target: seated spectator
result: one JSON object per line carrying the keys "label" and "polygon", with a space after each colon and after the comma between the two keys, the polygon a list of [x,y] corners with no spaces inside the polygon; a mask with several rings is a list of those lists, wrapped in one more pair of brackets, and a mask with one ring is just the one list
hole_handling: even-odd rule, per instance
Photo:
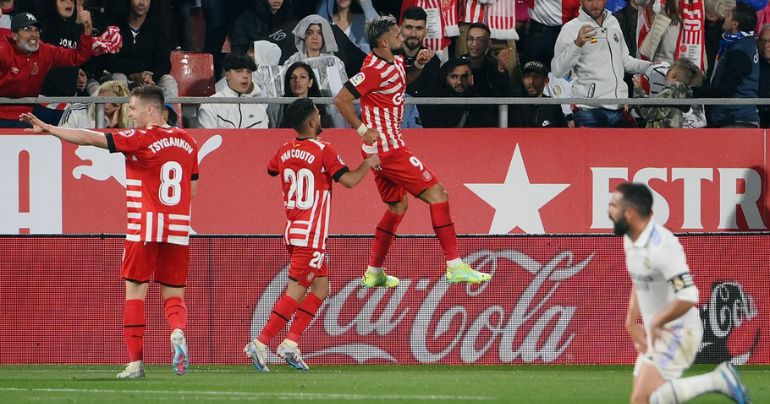
{"label": "seated spectator", "polygon": [[159,14],[154,14],[150,0],[130,0],[130,8],[128,13],[108,24],[118,26],[123,37],[122,47],[118,53],[101,55],[96,60],[100,68],[112,74],[110,79],[122,81],[130,88],[147,84],[156,85],[162,89],[166,98],[178,97],[178,90],[176,81],[170,74],[170,56],[171,48],[164,21]]}
{"label": "seated spectator", "polygon": [[[496,106],[484,105],[450,104],[448,105],[428,105],[420,111],[422,125],[426,128],[460,128],[497,127],[497,119]],[[474,86],[474,77],[471,67],[471,62],[466,59],[451,59],[441,67],[440,84],[437,89],[435,97],[480,97]]]}
{"label": "seated spectator", "polygon": [[364,30],[365,22],[378,16],[377,12],[373,7],[370,0],[323,0],[319,3],[317,14],[332,22],[332,25],[337,27],[361,50],[365,53],[369,53],[371,50]]}
{"label": "seated spectator", "polygon": [[[79,22],[86,18],[90,20],[90,13],[82,8],[82,4],[76,8],[74,0],[54,0],[48,2],[50,7],[45,10],[41,10],[40,21],[46,27],[41,33],[41,41],[60,47],[73,49],[77,48],[83,28]],[[78,74],[81,69],[76,67],[53,68],[46,77],[40,94],[47,96],[72,96],[77,95]]]}
{"label": "seated spectator", "polygon": [[[759,82],[759,57],[753,33],[757,18],[754,10],[748,4],[738,3],[732,10],[727,13],[723,26],[724,32],[713,73],[707,86],[694,89],[694,97],[699,98],[756,98],[758,94]],[[710,127],[758,127],[760,122],[757,107],[753,105],[715,105],[707,110],[707,119]]]}
{"label": "seated spectator", "polygon": [[[702,85],[703,74],[700,68],[687,59],[681,57],[669,68],[666,74],[666,85],[654,98],[692,98],[692,88]],[[692,107],[684,105],[685,106],[637,106],[637,110],[646,123],[646,128],[683,128],[685,124],[685,113],[689,111]],[[637,75],[633,77],[635,97],[644,98],[649,97],[643,87],[641,77]]]}
{"label": "seated spectator", "polygon": [[[643,73],[652,63],[630,57],[619,22],[604,8],[606,0],[581,0],[581,6],[578,17],[574,18],[563,26],[557,39],[552,64],[552,73],[559,78],[570,74],[573,80],[572,93],[576,98],[593,98],[610,100],[628,97],[628,88],[623,81],[623,72]],[[622,111],[623,105],[608,104],[600,106],[578,105],[574,115],[577,125],[584,127],[620,127],[624,125],[625,116]]]}
{"label": "seated spectator", "polygon": [[[513,106],[509,120],[510,127],[566,127],[567,125],[562,109],[560,105],[532,104],[520,104]],[[530,61],[523,66],[522,73],[522,84],[526,97],[538,97],[549,98],[544,91],[549,82],[548,72],[544,65],[538,61]]]}
{"label": "seated spectator", "polygon": [[287,66],[302,60],[319,72],[318,78],[323,79],[319,84],[323,96],[333,96],[338,92],[342,85],[348,78],[343,61],[338,57],[334,55],[338,48],[329,22],[317,15],[310,15],[301,20],[293,31],[297,52],[286,61]]}
{"label": "seated spectator", "polygon": [[[11,25],[12,35],[0,37],[0,97],[18,98],[25,97],[38,97],[43,81],[50,70],[55,67],[79,66],[90,58],[93,40],[91,36],[92,28],[90,21],[83,21],[83,32],[79,40],[79,45],[77,49],[62,48],[45,43],[40,40],[41,23],[30,13],[21,13],[14,15]],[[18,121],[20,113],[32,113],[32,107],[28,105],[0,105],[0,127],[25,127],[29,125]]]}
{"label": "seated spectator", "polygon": [[[234,103],[232,104],[201,104],[198,114],[198,126],[202,128],[222,128],[235,129],[268,128],[267,108],[265,104],[258,104]],[[253,72],[257,70],[253,60],[245,54],[235,54],[231,53],[225,58],[223,65],[227,86],[212,96],[215,97],[229,97],[238,98],[243,97],[258,98],[263,96],[262,90],[254,84],[252,77]]]}
{"label": "seated spectator", "polygon": [[[58,125],[63,127],[87,129],[96,128],[96,108],[95,104],[78,103],[73,103],[64,112]],[[118,104],[112,103],[107,103],[104,107],[104,122],[103,127],[108,128],[132,128],[133,124],[129,114],[129,103]],[[126,86],[121,81],[108,81],[99,85],[96,95],[99,97],[130,97],[130,92]]]}
{"label": "seated spectator", "polygon": [[253,7],[236,18],[231,39],[232,53],[246,53],[256,40],[264,40],[272,42],[278,45],[282,52],[279,64],[283,64],[296,50],[291,30],[296,26],[297,20],[294,15],[292,2],[288,0],[252,0]]}
{"label": "seated spectator", "polygon": [[[314,97],[321,97],[320,92],[315,75],[311,67],[303,62],[296,62],[287,68],[284,79],[284,97],[295,97],[299,98]],[[287,104],[269,104],[267,108],[267,112],[269,119],[270,128],[292,128],[292,123],[283,122],[283,116]],[[321,116],[322,127],[327,128],[331,128],[336,126],[327,112],[328,105],[316,104]]]}
{"label": "seated spectator", "polygon": [[[759,79],[758,97],[767,99],[770,98],[770,24],[764,24],[757,39],[757,46],[759,54],[760,80]],[[766,128],[770,127],[770,105],[759,105],[760,122],[760,127]]]}
{"label": "seated spectator", "polygon": [[512,96],[514,89],[510,78],[509,65],[510,55],[511,50],[507,48],[501,51],[494,57],[489,51],[491,31],[488,26],[482,23],[469,24],[467,38],[468,54],[465,55],[470,61],[473,72],[475,93],[482,97],[501,97]]}
{"label": "seated spectator", "polygon": [[[425,10],[420,7],[414,6],[409,8],[404,11],[401,27],[404,44],[402,48],[404,59],[404,63],[407,68],[414,66],[417,55],[422,49],[428,49],[422,44],[427,34],[427,14]],[[438,81],[441,64],[439,57],[435,54],[423,68],[419,77],[407,85],[406,93],[415,97],[423,97],[434,92],[435,86]]]}

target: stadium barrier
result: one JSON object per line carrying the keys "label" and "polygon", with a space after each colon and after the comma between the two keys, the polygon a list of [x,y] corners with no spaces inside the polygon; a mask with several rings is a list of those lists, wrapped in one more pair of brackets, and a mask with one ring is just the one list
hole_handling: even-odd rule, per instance
{"label": "stadium barrier", "polygon": [[[391,290],[362,288],[358,281],[367,259],[371,237],[335,236],[328,241],[331,294],[300,342],[305,359],[311,364],[631,364],[636,355],[623,325],[631,284],[625,269],[621,238],[598,235],[551,235],[547,236],[461,236],[459,249],[464,259],[478,269],[494,274],[492,281],[482,286],[449,285],[443,278],[444,264],[436,238],[423,236],[398,237],[386,262],[391,273],[401,277],[401,286]],[[122,334],[123,283],[118,275],[123,246],[121,235],[0,236],[0,304],[3,308],[0,324],[0,364],[72,363],[122,363],[127,361]],[[190,271],[186,298],[189,314],[187,334],[192,364],[248,364],[240,349],[259,332],[286,283],[288,258],[280,236],[225,236],[199,236],[192,238]],[[770,360],[770,296],[766,290],[770,283],[768,233],[759,233],[680,235],[694,279],[700,291],[700,312],[705,332],[697,363],[715,363],[729,359],[735,363],[768,364]],[[145,339],[145,361],[152,363],[169,362],[168,333],[156,285],[151,286],[146,310],[148,329]],[[272,343],[272,350],[284,338],[280,333]]]}

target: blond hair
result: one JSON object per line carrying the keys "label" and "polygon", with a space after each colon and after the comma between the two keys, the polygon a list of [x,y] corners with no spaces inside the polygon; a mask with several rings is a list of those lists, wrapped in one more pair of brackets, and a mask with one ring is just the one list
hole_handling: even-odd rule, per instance
{"label": "blond hair", "polygon": [[[117,97],[129,97],[131,94],[125,84],[121,81],[111,80],[103,83],[97,88],[96,95],[101,97],[105,92],[110,91]],[[132,128],[133,124],[129,115],[129,103],[124,103],[120,104],[116,112],[118,115],[117,124],[118,122],[118,128]],[[89,108],[89,117],[95,121],[95,104],[91,104]]]}
{"label": "blond hair", "polygon": [[680,81],[689,87],[697,87],[702,86],[704,75],[700,68],[687,58],[681,58],[676,60],[670,69],[678,69],[680,73],[679,80]]}

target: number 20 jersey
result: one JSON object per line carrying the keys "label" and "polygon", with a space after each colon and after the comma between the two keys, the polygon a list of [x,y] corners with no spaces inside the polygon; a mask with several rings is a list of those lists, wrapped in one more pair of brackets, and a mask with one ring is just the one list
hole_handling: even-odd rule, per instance
{"label": "number 20 jersey", "polygon": [[185,131],[178,128],[154,126],[144,130],[134,129],[122,131],[114,134],[106,134],[109,151],[113,153],[119,152],[125,154],[127,211],[127,231],[126,240],[136,242],[162,242],[181,245],[189,245],[191,190],[191,181],[198,179],[198,145]]}
{"label": "number 20 jersey", "polygon": [[288,245],[324,250],[328,231],[331,203],[332,180],[337,180],[349,170],[332,146],[328,143],[313,139],[294,139],[280,147],[268,165],[268,173],[281,179],[287,222],[284,234],[284,239]]}

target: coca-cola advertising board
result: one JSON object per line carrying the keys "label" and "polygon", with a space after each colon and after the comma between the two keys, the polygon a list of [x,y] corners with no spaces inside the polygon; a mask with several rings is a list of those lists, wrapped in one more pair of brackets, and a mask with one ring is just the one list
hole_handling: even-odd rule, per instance
{"label": "coca-cola advertising board", "polygon": [[[598,236],[472,236],[460,238],[460,255],[476,269],[494,274],[489,284],[473,286],[448,284],[443,278],[445,264],[435,237],[398,237],[385,264],[391,274],[401,277],[401,285],[393,289],[365,289],[360,284],[360,276],[367,260],[371,237],[334,237],[328,241],[331,294],[300,341],[303,355],[310,365],[368,363],[395,364],[630,364],[637,356],[623,326],[631,283],[625,267],[620,237]],[[3,308],[0,324],[0,363],[125,363],[122,324],[123,284],[118,275],[123,239],[109,236],[68,237],[0,236],[0,304]],[[288,257],[279,237],[203,236],[192,239],[190,275],[185,296],[189,313],[187,335],[192,363],[248,364],[240,350],[262,328],[287,282]],[[736,363],[767,364],[770,360],[770,315],[768,233],[756,234],[683,236],[682,240],[700,297],[699,307],[705,334],[697,361],[714,363],[730,359]],[[146,309],[148,326],[145,342],[145,360],[154,363],[168,362],[168,330],[156,285],[152,285]],[[282,333],[273,340],[272,349],[284,338]]]}
{"label": "coca-cola advertising board", "polygon": [[[607,233],[613,227],[605,212],[613,187],[621,181],[630,180],[647,183],[655,194],[655,219],[675,232],[764,231],[767,219],[766,164],[768,151],[765,130],[724,130],[478,129],[405,130],[405,141],[419,159],[414,163],[430,169],[447,188],[456,229],[463,234],[552,233]],[[2,129],[0,143],[0,234],[125,233],[124,169],[123,156],[92,147],[70,145],[48,135],[33,135]],[[284,217],[279,181],[266,174],[266,164],[281,144],[295,136],[291,130],[189,130],[200,146],[200,171],[199,194],[193,202],[193,229],[200,234],[275,234],[282,233]],[[331,234],[371,234],[384,209],[371,175],[353,190],[336,188],[331,215]],[[322,139],[331,142],[351,167],[361,163],[360,140],[353,130],[330,129],[323,132]],[[427,206],[416,200],[399,229],[402,234],[432,234]]]}

